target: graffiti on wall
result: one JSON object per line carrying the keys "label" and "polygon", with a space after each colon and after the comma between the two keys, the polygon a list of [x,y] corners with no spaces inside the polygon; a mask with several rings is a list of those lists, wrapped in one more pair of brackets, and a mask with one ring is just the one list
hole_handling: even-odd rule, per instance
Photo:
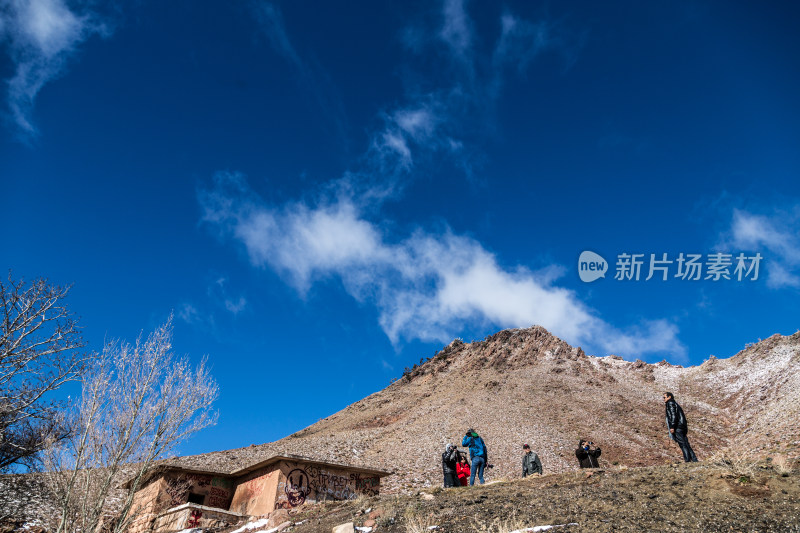
{"label": "graffiti on wall", "polygon": [[308,475],[304,470],[298,468],[291,471],[287,475],[287,479],[284,483],[284,490],[288,502],[291,507],[302,505],[305,501],[310,492],[311,487]]}
{"label": "graffiti on wall", "polygon": [[199,526],[202,516],[202,512],[198,509],[194,509],[196,510],[192,510],[186,525],[187,528],[195,528]]}
{"label": "graffiti on wall", "polygon": [[167,478],[165,490],[171,506],[179,505],[188,502],[188,495],[192,492],[204,495],[205,499],[203,504],[212,507],[227,508],[232,496],[232,480],[224,478],[192,473],[182,473],[176,477]]}
{"label": "graffiti on wall", "polygon": [[350,476],[355,482],[356,492],[370,496],[377,496],[379,493],[380,478],[377,476],[363,476],[359,473],[354,473]]}
{"label": "graffiti on wall", "polygon": [[211,487],[208,494],[206,498],[205,505],[212,507],[227,508],[230,498],[230,493],[226,490],[216,487]]}
{"label": "graffiti on wall", "polygon": [[190,481],[197,486],[200,487],[210,486],[212,481],[211,476],[207,475],[192,473],[186,473],[181,476],[188,481]]}
{"label": "graffiti on wall", "polygon": [[258,496],[263,492],[264,488],[264,483],[262,483],[263,479],[267,476],[260,476],[240,484],[240,489],[242,492],[244,500],[249,500]]}
{"label": "graffiti on wall", "polygon": [[213,477],[210,484],[214,487],[218,487],[226,489],[230,491],[234,488],[234,483],[232,479],[225,478],[221,477]]}
{"label": "graffiti on wall", "polygon": [[380,477],[357,473],[349,473],[338,471],[332,471],[316,465],[307,465],[303,467],[292,468],[286,476],[286,480],[279,483],[278,507],[289,508],[301,505],[307,501],[338,500],[355,499],[361,494],[372,496],[379,494]]}
{"label": "graffiti on wall", "polygon": [[191,485],[182,479],[174,478],[168,478],[166,481],[166,485],[165,490],[170,503],[169,506],[174,506],[179,505],[185,502]]}

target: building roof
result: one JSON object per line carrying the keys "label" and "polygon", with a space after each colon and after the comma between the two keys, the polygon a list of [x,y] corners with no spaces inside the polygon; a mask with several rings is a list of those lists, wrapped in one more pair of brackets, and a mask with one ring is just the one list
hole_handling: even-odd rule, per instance
{"label": "building roof", "polygon": [[383,477],[394,474],[394,472],[386,470],[368,467],[361,467],[340,463],[314,459],[308,457],[290,454],[276,454],[266,459],[243,468],[231,472],[231,475],[238,477],[252,472],[283,460],[307,463],[323,466],[334,467],[362,473],[377,475]]}
{"label": "building roof", "polygon": [[[155,477],[168,472],[176,472],[232,478],[234,476],[229,473],[225,472],[214,471],[189,468],[181,466],[161,463],[150,468],[142,477],[139,488],[143,487],[151,480]],[[129,489],[137,476],[132,476],[119,487]]]}
{"label": "building roof", "polygon": [[[231,478],[240,477],[283,460],[289,461],[300,462],[322,466],[333,467],[383,477],[393,474],[395,472],[369,467],[363,467],[328,461],[290,454],[284,453],[273,455],[264,460],[257,462],[245,467],[229,472],[199,469],[168,463],[170,462],[160,463],[152,467],[143,475],[139,487],[142,487],[155,477],[168,472],[177,472]],[[134,476],[121,485],[121,488],[129,489],[136,478]]]}

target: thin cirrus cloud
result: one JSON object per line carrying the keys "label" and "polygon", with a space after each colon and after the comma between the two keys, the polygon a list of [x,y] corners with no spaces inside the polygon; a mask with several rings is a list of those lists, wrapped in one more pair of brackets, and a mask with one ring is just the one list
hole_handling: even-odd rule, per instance
{"label": "thin cirrus cloud", "polygon": [[759,214],[740,209],[733,209],[730,229],[722,239],[737,249],[763,253],[767,274],[767,286],[776,289],[788,287],[800,288],[800,204],[792,209],[784,211],[774,211],[769,214]]}
{"label": "thin cirrus cloud", "polygon": [[279,7],[269,2],[262,1],[250,3],[250,10],[259,27],[260,33],[266,37],[272,50],[282,57],[291,67],[295,72],[298,79],[298,85],[305,90],[310,90],[317,102],[319,109],[332,125],[336,131],[336,137],[346,143],[348,126],[347,119],[342,100],[337,90],[326,71],[316,62],[303,58],[290,38],[282,12]]}
{"label": "thin cirrus cloud", "polygon": [[471,21],[465,9],[464,0],[444,0],[442,9],[443,23],[439,35],[442,41],[446,43],[457,57],[466,59],[471,47],[473,38],[472,26]]}
{"label": "thin cirrus cloud", "polygon": [[14,75],[7,81],[7,102],[9,118],[22,138],[28,138],[37,134],[37,130],[31,118],[35,100],[42,87],[63,73],[67,62],[75,53],[79,45],[94,34],[107,35],[109,31],[107,26],[92,13],[72,11],[64,0],[3,0],[0,4],[0,40],[8,43],[8,53],[15,67]]}
{"label": "thin cirrus cloud", "polygon": [[476,37],[475,27],[463,0],[444,0],[434,21],[427,20],[406,28],[400,37],[407,49],[417,56],[439,59],[441,68],[432,75],[440,80],[426,79],[426,83],[407,86],[406,102],[394,110],[383,113],[384,129],[373,137],[369,157],[384,174],[411,171],[427,156],[435,154],[456,155],[455,162],[471,178],[474,173],[474,162],[481,159],[477,142],[494,129],[493,109],[501,94],[504,78],[510,74],[524,75],[536,58],[546,52],[556,52],[563,60],[566,69],[577,60],[577,54],[583,39],[570,35],[561,26],[548,20],[528,21],[507,10],[498,18],[499,36],[493,43]]}
{"label": "thin cirrus cloud", "polygon": [[217,310],[224,309],[235,318],[241,313],[246,311],[248,305],[247,300],[243,295],[232,296],[228,287],[228,280],[225,276],[217,278],[208,284],[206,292],[207,299],[201,304],[194,302],[183,302],[178,305],[177,317],[188,324],[214,330],[216,326]]}
{"label": "thin cirrus cloud", "polygon": [[419,229],[404,238],[394,241],[381,229],[386,221],[369,220],[359,199],[343,191],[352,191],[350,187],[339,187],[335,193],[322,194],[315,202],[291,202],[281,206],[269,206],[249,188],[243,175],[232,173],[218,173],[213,187],[200,193],[204,221],[243,246],[253,266],[275,270],[301,294],[306,294],[315,283],[334,278],[339,279],[352,297],[375,306],[380,326],[393,343],[412,339],[447,342],[463,330],[465,324],[489,325],[505,328],[539,324],[570,342],[605,352],[631,357],[649,353],[667,353],[681,361],[685,356],[685,348],[677,338],[677,327],[666,321],[650,321],[624,332],[601,319],[571,291],[553,284],[552,275],[540,275],[523,267],[508,269],[502,267],[495,256],[476,240],[449,231],[434,233]]}

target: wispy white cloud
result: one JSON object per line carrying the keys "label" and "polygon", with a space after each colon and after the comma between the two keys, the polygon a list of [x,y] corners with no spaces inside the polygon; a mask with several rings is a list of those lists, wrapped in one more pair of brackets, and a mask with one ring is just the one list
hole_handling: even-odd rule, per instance
{"label": "wispy white cloud", "polygon": [[259,25],[261,31],[267,38],[273,50],[285,59],[295,71],[298,78],[299,86],[311,93],[317,101],[320,111],[335,128],[337,138],[347,145],[347,133],[348,127],[345,109],[336,87],[325,70],[311,58],[300,53],[290,37],[282,12],[278,6],[270,2],[261,1],[251,3],[251,9]]}
{"label": "wispy white cloud", "polygon": [[445,231],[436,234],[420,229],[394,242],[382,228],[391,222],[370,220],[356,197],[342,194],[335,196],[323,194],[314,202],[295,202],[271,207],[243,185],[243,176],[236,174],[218,174],[214,188],[200,193],[205,222],[244,245],[253,266],[272,268],[303,295],[316,282],[333,278],[340,280],[348,293],[358,300],[375,305],[381,327],[394,344],[406,338],[446,342],[463,330],[465,324],[483,324],[506,328],[540,324],[571,342],[626,356],[667,352],[681,359],[686,350],[677,338],[677,327],[665,321],[646,322],[627,332],[617,329],[600,318],[571,291],[553,284],[554,271],[533,272],[523,267],[508,269],[502,267],[493,253],[472,238]]}
{"label": "wispy white cloud", "polygon": [[443,42],[445,42],[456,56],[467,61],[471,47],[473,38],[472,23],[466,11],[464,0],[444,0],[442,12],[443,18],[443,23],[439,34]]}
{"label": "wispy white cloud", "polygon": [[436,153],[452,154],[462,150],[463,142],[455,138],[451,132],[461,119],[449,109],[450,104],[442,94],[432,94],[425,97],[420,97],[406,107],[401,107],[390,113],[384,115],[384,128],[373,135],[372,142],[368,156],[373,171],[377,170],[383,174],[396,176],[408,174],[415,169],[419,160]]}
{"label": "wispy white cloud", "polygon": [[221,276],[208,283],[206,291],[206,299],[201,303],[197,304],[198,298],[193,301],[185,301],[178,305],[177,315],[179,319],[193,326],[215,330],[220,313],[223,309],[235,318],[247,309],[248,303],[244,295],[232,296],[228,287],[228,277]]}
{"label": "wispy white cloud", "polygon": [[1,0],[0,5],[0,37],[8,43],[9,56],[15,67],[15,74],[8,81],[7,103],[10,117],[16,128],[24,138],[37,134],[31,115],[36,97],[44,85],[62,74],[68,61],[75,53],[79,45],[93,34],[108,35],[109,27],[90,11],[73,11],[64,0]]}
{"label": "wispy white cloud", "polygon": [[297,68],[303,71],[307,75],[307,67],[298,54],[292,44],[286,31],[285,24],[281,11],[277,6],[267,2],[260,2],[253,5],[255,13],[260,23],[265,34],[268,38],[273,48],[281,54]]}
{"label": "wispy white cloud", "polygon": [[501,18],[501,35],[494,49],[493,56],[493,62],[496,68],[503,68],[510,65],[515,67],[518,72],[524,72],[533,59],[540,53],[556,44],[550,30],[550,24],[546,21],[531,22],[520,18],[507,11]]}
{"label": "wispy white cloud", "polygon": [[548,19],[543,19],[536,21],[530,21],[519,17],[509,11],[505,11],[500,20],[501,34],[494,48],[492,59],[492,63],[495,69],[502,70],[509,67],[514,67],[518,74],[524,74],[534,59],[544,52],[556,52],[562,58],[565,68],[571,67],[577,59],[578,50],[582,47],[583,39],[576,35],[570,35],[558,24]]}
{"label": "wispy white cloud", "polygon": [[214,282],[209,285],[207,290],[207,294],[212,303],[219,307],[223,307],[235,316],[244,310],[247,306],[247,301],[245,297],[241,295],[237,297],[231,296],[229,290],[226,286],[229,279],[223,276],[217,278]]}
{"label": "wispy white cloud", "polygon": [[436,18],[432,27],[429,20],[405,29],[399,37],[409,50],[441,62],[441,68],[422,85],[409,85],[405,101],[383,114],[384,128],[373,135],[368,158],[374,167],[384,173],[409,174],[419,168],[419,162],[434,155],[452,156],[452,160],[471,178],[474,174],[475,161],[481,160],[475,142],[492,131],[492,110],[500,97],[504,79],[509,73],[524,74],[536,58],[545,51],[557,51],[574,62],[580,40],[569,38],[559,25],[547,20],[529,21],[507,11],[497,20],[502,32],[495,42],[482,48],[465,0],[442,0],[440,16]]}
{"label": "wispy white cloud", "polygon": [[234,315],[237,315],[246,308],[247,302],[244,297],[239,297],[237,300],[225,299],[224,304],[226,309]]}
{"label": "wispy white cloud", "polygon": [[188,324],[197,324],[201,323],[205,321],[205,319],[198,310],[193,304],[185,302],[179,305],[178,312],[178,318],[182,320]]}
{"label": "wispy white cloud", "polygon": [[764,263],[767,273],[767,284],[773,288],[795,287],[800,289],[800,205],[788,210],[774,210],[768,214],[755,213],[740,209],[733,209],[730,228],[720,237],[723,243],[744,251],[760,252],[765,256]]}

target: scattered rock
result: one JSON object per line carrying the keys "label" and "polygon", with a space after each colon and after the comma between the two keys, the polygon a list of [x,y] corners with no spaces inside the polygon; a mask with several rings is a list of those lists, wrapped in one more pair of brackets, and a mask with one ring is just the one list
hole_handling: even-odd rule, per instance
{"label": "scattered rock", "polygon": [[355,533],[355,527],[353,522],[347,522],[349,523],[344,523],[334,527],[332,533]]}
{"label": "scattered rock", "polygon": [[268,528],[273,528],[289,520],[289,515],[287,510],[283,509],[279,509],[272,512],[269,516],[267,524]]}

